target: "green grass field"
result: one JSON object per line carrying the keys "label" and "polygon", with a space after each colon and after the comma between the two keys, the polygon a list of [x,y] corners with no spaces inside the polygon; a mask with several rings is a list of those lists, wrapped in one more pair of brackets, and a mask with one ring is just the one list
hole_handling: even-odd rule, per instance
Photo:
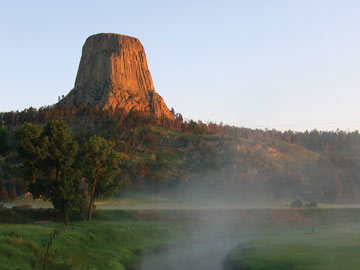
{"label": "green grass field", "polygon": [[[59,235],[54,241],[50,252],[49,263],[46,269],[54,270],[59,269],[136,269],[141,262],[141,257],[145,250],[158,250],[175,240],[184,232],[184,228],[177,224],[166,221],[147,221],[135,220],[122,214],[109,212],[101,216],[102,220],[96,220],[92,222],[73,222],[68,225],[66,232]],[[51,223],[46,225],[26,224],[0,224],[0,270],[17,269],[21,270],[32,269],[41,269],[47,245],[50,235],[56,227],[63,226],[58,223]]]}
{"label": "green grass field", "polygon": [[[171,244],[180,245],[202,233],[208,233],[211,238],[219,236],[223,233],[236,237],[247,236],[260,238],[241,245],[232,251],[225,260],[225,270],[260,270],[355,269],[359,269],[360,239],[359,210],[355,209],[299,209],[283,210],[242,210],[238,211],[202,210],[99,210],[94,213],[94,222],[79,221],[79,215],[75,213],[71,217],[72,222],[68,226],[66,232],[59,235],[54,241],[50,253],[47,269],[55,270],[78,269],[123,269],[138,270],[144,253],[164,250]],[[48,241],[51,233],[63,224],[52,221],[58,219],[55,212],[50,209],[0,209],[0,270],[12,270],[41,269]],[[316,224],[315,233],[311,233],[311,224]],[[348,225],[334,227],[334,224],[344,223]],[[51,223],[36,224],[46,220]]]}
{"label": "green grass field", "polygon": [[230,253],[226,258],[224,270],[309,270],[344,270],[359,269],[360,265],[360,226],[350,228],[345,226],[331,229],[326,229],[313,233],[301,231],[281,233],[274,236],[256,240],[239,246]]}

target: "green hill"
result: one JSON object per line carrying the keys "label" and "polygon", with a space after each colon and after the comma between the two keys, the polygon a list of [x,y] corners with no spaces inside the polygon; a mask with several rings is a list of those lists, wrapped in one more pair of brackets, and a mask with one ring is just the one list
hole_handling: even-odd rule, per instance
{"label": "green hill", "polygon": [[300,199],[312,201],[333,202],[358,202],[359,181],[360,171],[359,161],[354,153],[345,149],[358,149],[358,133],[327,133],[311,132],[299,133],[257,130],[253,130],[222,125],[183,120],[181,114],[176,114],[174,119],[158,119],[140,112],[126,113],[120,110],[109,111],[85,105],[77,107],[55,106],[0,114],[4,124],[3,131],[4,145],[8,145],[2,154],[0,165],[0,200],[26,193],[26,187],[19,172],[20,163],[15,151],[14,132],[24,121],[42,125],[53,119],[61,119],[67,121],[71,128],[75,139],[81,144],[92,135],[100,135],[115,143],[116,150],[122,153],[123,159],[121,168],[126,180],[120,195],[127,190],[146,190],[171,193],[199,192],[229,197],[264,196],[272,198]]}

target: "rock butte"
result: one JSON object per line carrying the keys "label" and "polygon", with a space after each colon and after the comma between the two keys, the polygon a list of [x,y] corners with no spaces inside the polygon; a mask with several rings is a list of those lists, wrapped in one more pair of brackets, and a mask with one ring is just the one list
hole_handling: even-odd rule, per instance
{"label": "rock butte", "polygon": [[83,46],[81,58],[74,88],[70,92],[60,103],[74,106],[87,103],[91,105],[95,105],[107,109],[123,108],[126,112],[135,111],[149,112],[158,117],[173,118],[173,114],[169,110],[161,96],[156,93],[154,88],[152,78],[147,63],[145,52],[143,47],[139,40],[133,37],[116,34],[101,33],[89,37]]}

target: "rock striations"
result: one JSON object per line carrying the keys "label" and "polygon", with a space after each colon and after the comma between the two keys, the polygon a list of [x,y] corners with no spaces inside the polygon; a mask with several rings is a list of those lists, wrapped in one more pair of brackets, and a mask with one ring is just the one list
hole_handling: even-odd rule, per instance
{"label": "rock striations", "polygon": [[89,37],[83,46],[81,58],[74,88],[70,92],[60,103],[72,106],[86,103],[108,109],[123,108],[126,112],[135,111],[140,111],[149,112],[158,117],[174,118],[164,102],[161,96],[156,93],[153,84],[150,72],[148,68],[144,48],[138,39],[124,35],[101,33]]}

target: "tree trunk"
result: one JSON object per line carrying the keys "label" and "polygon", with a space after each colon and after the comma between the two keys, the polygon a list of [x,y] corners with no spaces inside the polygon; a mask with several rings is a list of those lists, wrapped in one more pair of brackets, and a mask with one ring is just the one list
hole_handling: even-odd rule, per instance
{"label": "tree trunk", "polygon": [[63,213],[63,217],[64,221],[63,219],[65,225],[67,225],[69,222],[69,216],[67,212],[65,210]]}
{"label": "tree trunk", "polygon": [[88,215],[88,221],[91,221],[92,217],[93,207],[94,209],[95,196],[94,196],[96,184],[98,174],[99,174],[100,169],[98,168],[97,167],[95,175],[92,182],[92,186],[90,196],[89,208]]}
{"label": "tree trunk", "polygon": [[57,170],[56,175],[56,180],[57,182],[61,180],[60,179],[61,171],[59,170]]}

